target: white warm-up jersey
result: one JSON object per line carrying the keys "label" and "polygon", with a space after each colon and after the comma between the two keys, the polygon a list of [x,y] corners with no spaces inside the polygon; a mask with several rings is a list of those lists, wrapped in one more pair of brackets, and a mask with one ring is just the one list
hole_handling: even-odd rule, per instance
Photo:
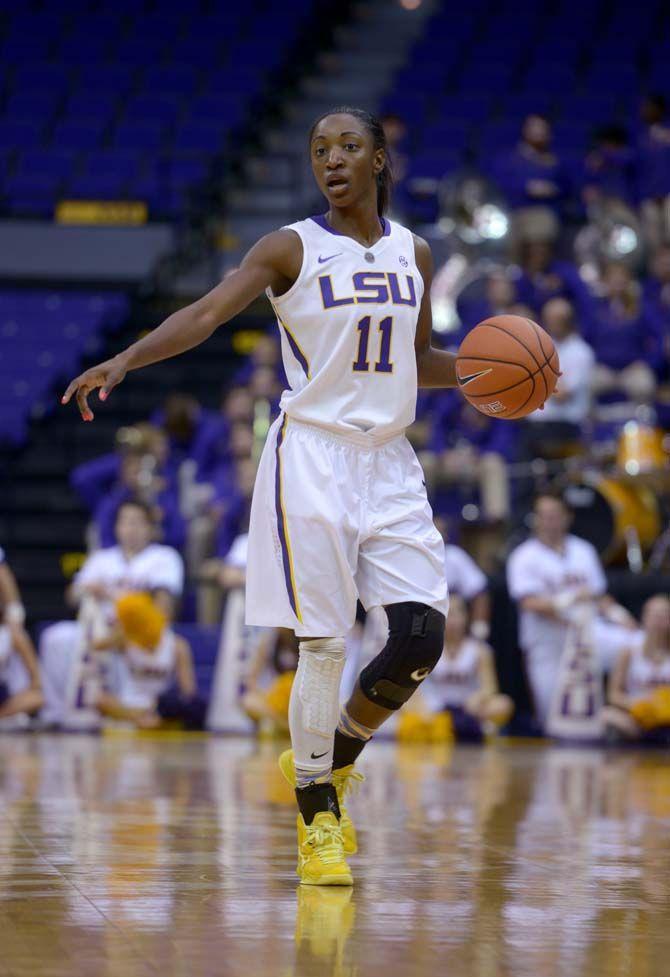
{"label": "white warm-up jersey", "polygon": [[[588,542],[574,535],[566,535],[561,552],[545,545],[536,538],[527,539],[511,553],[507,565],[507,582],[510,595],[516,602],[530,595],[557,596],[587,587],[595,596],[606,593],[606,581],[600,560],[594,547]],[[526,651],[532,651],[534,647],[556,644],[557,650],[561,651],[566,631],[566,623],[535,612],[521,610],[519,617],[519,634],[521,647]]]}
{"label": "white warm-up jersey", "polygon": [[169,688],[174,676],[176,653],[174,632],[166,629],[157,648],[153,651],[147,651],[136,645],[127,646],[119,664],[119,687],[118,696],[125,707],[152,709],[158,697]]}
{"label": "white warm-up jersey", "polygon": [[460,547],[453,544],[445,544],[445,571],[449,593],[460,594],[464,600],[469,601],[487,588],[487,579],[484,573],[467,552]]}
{"label": "white warm-up jersey", "polygon": [[281,409],[291,419],[375,443],[401,432],[414,421],[417,390],[417,376],[414,344],[418,314],[424,289],[423,279],[416,265],[412,232],[398,224],[383,218],[384,235],[370,248],[334,231],[320,215],[288,226],[301,238],[303,253],[301,272],[292,287],[280,297],[267,291],[279,321],[284,365],[290,388],[282,394]]}
{"label": "white warm-up jersey", "polygon": [[482,649],[482,644],[474,638],[466,637],[461,644],[456,655],[452,657],[444,653],[431,673],[422,684],[422,693],[434,709],[445,706],[462,707],[469,697],[481,689],[480,668]]}
{"label": "white warm-up jersey", "polygon": [[645,633],[641,631],[630,637],[631,654],[626,679],[626,692],[632,699],[645,697],[653,692],[655,688],[663,686],[670,686],[670,654],[659,660],[653,660],[644,653]]}
{"label": "white warm-up jersey", "polygon": [[107,547],[94,552],[86,561],[74,580],[76,589],[89,584],[102,584],[116,591],[120,594],[125,591],[143,591],[166,590],[178,597],[183,589],[184,572],[182,559],[178,552],[171,547],[158,544],[150,544],[137,554],[129,557],[125,556],[120,546]]}

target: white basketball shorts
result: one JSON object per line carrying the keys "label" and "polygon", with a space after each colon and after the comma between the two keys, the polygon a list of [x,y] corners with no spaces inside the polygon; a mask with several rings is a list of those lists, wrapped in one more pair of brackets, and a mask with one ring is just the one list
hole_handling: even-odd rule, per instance
{"label": "white basketball shorts", "polygon": [[357,597],[365,608],[407,601],[423,602],[446,615],[448,606],[443,540],[434,525],[419,462],[404,434],[377,446],[363,445],[321,429],[281,416],[270,429],[259,466],[251,510],[246,592],[246,624],[287,627],[301,637],[344,637],[354,623]]}

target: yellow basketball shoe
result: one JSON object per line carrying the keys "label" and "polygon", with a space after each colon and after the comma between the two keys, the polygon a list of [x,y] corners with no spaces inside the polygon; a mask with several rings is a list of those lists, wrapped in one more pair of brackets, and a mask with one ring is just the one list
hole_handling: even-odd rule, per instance
{"label": "yellow basketball shoe", "polygon": [[[336,790],[340,812],[340,826],[342,833],[345,854],[354,854],[358,851],[356,830],[344,803],[344,799],[354,782],[363,782],[364,776],[355,770],[352,764],[332,772],[332,782]],[[288,749],[282,753],[279,759],[279,767],[288,783],[294,788],[296,787],[296,780],[293,749]]]}
{"label": "yellow basketball shoe", "polygon": [[307,825],[300,813],[297,819],[298,843],[298,864],[296,870],[302,885],[349,886],[353,884],[353,878],[344,856],[342,833],[336,815],[331,811],[321,811],[315,815],[311,824]]}

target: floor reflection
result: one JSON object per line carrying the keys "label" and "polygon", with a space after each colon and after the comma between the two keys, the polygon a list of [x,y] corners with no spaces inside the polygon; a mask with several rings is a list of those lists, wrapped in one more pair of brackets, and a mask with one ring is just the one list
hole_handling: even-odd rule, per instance
{"label": "floor reflection", "polygon": [[655,977],[665,973],[670,941],[670,766],[664,754],[506,744],[477,748],[371,746],[361,765],[368,778],[349,805],[359,827],[361,853],[351,860],[356,880],[354,891],[299,887],[294,872],[294,798],[275,766],[278,744],[210,738],[4,736],[0,746],[0,974],[58,977],[62,975],[256,975],[262,977],[386,977],[439,974],[474,977],[543,975]]}

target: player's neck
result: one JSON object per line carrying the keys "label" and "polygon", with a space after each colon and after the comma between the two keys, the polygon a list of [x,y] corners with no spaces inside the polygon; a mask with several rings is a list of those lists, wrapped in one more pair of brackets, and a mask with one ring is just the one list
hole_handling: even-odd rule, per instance
{"label": "player's neck", "polygon": [[383,226],[377,211],[377,204],[376,200],[364,200],[345,208],[339,208],[331,207],[325,215],[327,221],[332,228],[339,233],[352,238],[363,246],[371,247],[384,235]]}

